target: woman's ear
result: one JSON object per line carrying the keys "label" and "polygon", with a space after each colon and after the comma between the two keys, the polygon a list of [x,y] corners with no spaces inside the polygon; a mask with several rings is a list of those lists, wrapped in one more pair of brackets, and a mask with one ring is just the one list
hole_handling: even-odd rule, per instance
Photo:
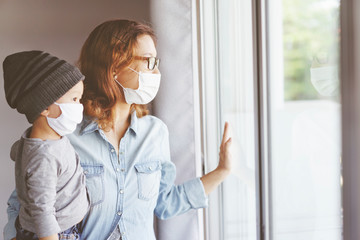
{"label": "woman's ear", "polygon": [[114,80],[117,80],[117,75],[115,71],[114,70],[113,75]]}
{"label": "woman's ear", "polygon": [[47,110],[42,111],[40,115],[46,117],[50,114],[50,113],[49,109],[45,109]]}

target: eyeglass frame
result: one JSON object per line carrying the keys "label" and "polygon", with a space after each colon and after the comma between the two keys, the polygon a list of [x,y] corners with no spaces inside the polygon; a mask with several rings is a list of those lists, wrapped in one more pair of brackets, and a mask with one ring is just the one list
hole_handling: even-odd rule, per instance
{"label": "eyeglass frame", "polygon": [[[148,70],[152,70],[151,71],[155,69],[155,65],[157,67],[159,67],[160,63],[160,58],[152,57],[136,56],[135,55],[134,59],[139,60],[147,60],[148,64],[147,66]],[[150,59],[155,59],[154,64],[154,65],[151,69],[150,66]],[[114,35],[113,36],[113,37],[122,42],[123,43],[125,42],[118,37]]]}
{"label": "eyeglass frame", "polygon": [[[154,70],[156,65],[157,69],[158,68],[160,64],[160,58],[152,57],[136,56],[132,57],[136,60],[147,60],[147,68],[150,70]],[[151,69],[150,67],[151,59],[155,59],[153,61],[153,65]]]}

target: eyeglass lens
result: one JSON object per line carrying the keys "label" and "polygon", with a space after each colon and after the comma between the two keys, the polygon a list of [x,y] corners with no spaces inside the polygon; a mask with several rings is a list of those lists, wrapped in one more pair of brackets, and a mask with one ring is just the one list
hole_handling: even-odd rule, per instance
{"label": "eyeglass lens", "polygon": [[159,67],[160,59],[154,57],[150,57],[149,59],[148,57],[148,66],[149,70],[152,70],[156,67],[154,66]]}

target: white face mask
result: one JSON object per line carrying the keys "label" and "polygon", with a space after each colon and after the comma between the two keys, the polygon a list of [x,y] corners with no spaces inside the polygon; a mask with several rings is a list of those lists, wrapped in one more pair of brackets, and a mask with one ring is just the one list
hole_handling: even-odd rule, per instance
{"label": "white face mask", "polygon": [[334,96],[338,94],[339,89],[339,85],[338,70],[337,66],[327,66],[323,67],[311,68],[310,71],[311,81],[316,90],[322,95],[325,96]]}
{"label": "white face mask", "polygon": [[134,72],[138,73],[139,88],[135,90],[130,88],[126,88],[121,85],[115,78],[115,80],[123,89],[125,97],[126,102],[129,104],[146,104],[153,100],[155,97],[158,91],[160,85],[161,75],[161,74],[144,73],[135,71],[136,70],[129,68]]}
{"label": "white face mask", "polygon": [[56,118],[53,118],[47,117],[47,120],[50,127],[57,133],[61,136],[63,136],[72,133],[76,128],[77,124],[81,122],[83,117],[83,104],[67,103],[58,104],[60,103],[56,103],[54,104],[58,105],[62,112],[60,116]]}

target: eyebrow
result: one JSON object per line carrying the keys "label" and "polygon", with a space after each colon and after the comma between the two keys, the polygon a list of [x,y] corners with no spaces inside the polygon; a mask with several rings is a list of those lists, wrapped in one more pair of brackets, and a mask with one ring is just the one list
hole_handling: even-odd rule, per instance
{"label": "eyebrow", "polygon": [[141,54],[141,56],[150,55],[148,56],[154,57],[154,54],[150,53],[145,53]]}

